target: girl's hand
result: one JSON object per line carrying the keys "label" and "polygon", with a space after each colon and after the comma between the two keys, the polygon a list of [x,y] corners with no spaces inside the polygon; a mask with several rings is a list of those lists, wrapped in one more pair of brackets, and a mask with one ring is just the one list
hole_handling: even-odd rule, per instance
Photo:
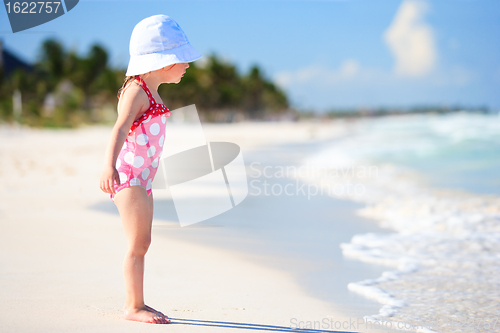
{"label": "girl's hand", "polygon": [[116,192],[115,193],[114,183],[116,182],[117,185],[120,185],[120,181],[118,172],[115,167],[110,166],[104,168],[100,181],[100,188],[103,192],[111,194],[115,194]]}

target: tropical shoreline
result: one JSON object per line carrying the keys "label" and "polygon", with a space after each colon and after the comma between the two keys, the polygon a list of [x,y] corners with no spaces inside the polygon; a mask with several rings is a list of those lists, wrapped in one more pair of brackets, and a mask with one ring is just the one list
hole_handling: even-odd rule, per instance
{"label": "tropical shoreline", "polygon": [[[110,131],[110,127],[91,127],[74,130],[41,130],[3,126],[0,130],[0,149],[2,157],[0,165],[0,230],[2,305],[0,319],[3,332],[21,331],[26,332],[45,330],[60,332],[66,331],[101,332],[118,329],[122,331],[153,330],[158,327],[123,320],[121,314],[124,292],[121,265],[126,244],[119,217],[94,208],[110,202],[108,196],[98,190],[97,183],[103,161],[105,145]],[[161,235],[161,223],[154,223],[152,245],[146,257],[145,290],[147,302],[173,318],[174,324],[167,328],[176,332],[219,331],[221,326],[232,326],[234,330],[247,331],[249,327],[290,328],[292,317],[302,321],[321,321],[327,317],[330,323],[342,322],[350,319],[330,303],[312,296],[304,290],[291,274],[280,269],[273,269],[246,259],[240,254]],[[343,133],[343,126],[337,126],[337,132],[333,131],[332,125],[308,124],[244,124],[245,129],[225,126],[204,126],[207,139],[212,141],[225,140],[239,144],[243,151],[249,151],[270,142],[283,142],[325,139]]]}

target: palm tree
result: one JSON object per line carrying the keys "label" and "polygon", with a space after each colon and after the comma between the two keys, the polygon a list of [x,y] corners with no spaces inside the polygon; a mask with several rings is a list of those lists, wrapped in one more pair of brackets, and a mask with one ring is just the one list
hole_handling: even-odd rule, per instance
{"label": "palm tree", "polygon": [[47,90],[52,91],[58,83],[65,75],[65,65],[66,53],[61,43],[54,39],[49,39],[44,41],[41,47],[41,52],[40,59],[37,65],[37,69],[46,74],[45,81],[47,85]]}

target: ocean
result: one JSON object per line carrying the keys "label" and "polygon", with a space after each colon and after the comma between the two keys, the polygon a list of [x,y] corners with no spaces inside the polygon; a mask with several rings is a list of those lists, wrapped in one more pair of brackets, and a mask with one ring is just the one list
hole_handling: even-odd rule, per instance
{"label": "ocean", "polygon": [[324,145],[321,150],[302,161],[302,166],[307,172],[295,173],[294,178],[314,186],[324,194],[362,204],[357,214],[373,221],[379,226],[392,231],[388,233],[373,232],[354,235],[350,241],[340,244],[344,257],[388,267],[379,277],[350,282],[347,287],[353,292],[376,301],[380,304],[378,313],[366,313],[367,320],[391,323],[396,327],[420,332],[491,332],[499,329],[500,307],[500,172],[500,116],[496,114],[480,114],[463,111],[454,113],[403,115],[364,119],[346,123],[349,134]]}

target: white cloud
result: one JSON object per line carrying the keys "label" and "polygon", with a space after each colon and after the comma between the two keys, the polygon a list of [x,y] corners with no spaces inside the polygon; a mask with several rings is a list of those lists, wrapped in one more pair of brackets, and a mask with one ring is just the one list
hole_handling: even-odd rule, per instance
{"label": "white cloud", "polygon": [[295,71],[286,71],[278,73],[274,78],[275,82],[282,87],[288,87],[292,85],[298,85],[316,83],[328,85],[351,80],[357,77],[361,70],[358,62],[353,59],[347,59],[342,63],[338,69],[327,68],[316,64],[300,68]]}
{"label": "white cloud", "polygon": [[427,2],[414,0],[406,0],[400,6],[391,24],[382,36],[396,59],[396,63],[394,69],[396,74],[403,76],[417,77],[426,75],[432,71],[436,63],[437,53],[435,45],[434,34],[432,27],[423,21],[428,8]]}
{"label": "white cloud", "polygon": [[[458,64],[437,68],[428,75],[419,78],[407,77],[380,68],[364,66],[354,59],[347,59],[337,67],[333,68],[319,64],[313,64],[293,70],[283,71],[274,76],[274,81],[280,86],[285,89],[291,98],[293,105],[300,108],[311,108],[319,110],[326,110],[334,106],[339,107],[382,106],[428,103],[444,103],[455,100],[452,94],[453,89],[467,86],[477,80],[478,73]],[[436,95],[436,91],[445,91],[447,95],[443,96]]]}
{"label": "white cloud", "polygon": [[[454,89],[470,85],[478,79],[478,73],[458,63],[442,62],[438,63],[433,29],[424,20],[428,7],[427,3],[420,0],[405,0],[399,7],[393,20],[383,35],[386,43],[396,59],[393,70],[375,66],[365,66],[353,58],[346,59],[334,68],[317,63],[310,64],[296,69],[283,71],[274,76],[274,81],[288,92],[300,107],[327,108],[333,105],[349,105],[353,106],[366,105],[384,105],[412,103],[425,103],[453,101],[457,98],[452,93]],[[459,47],[458,42],[452,39],[451,47]],[[447,93],[446,97],[439,95],[439,90]]]}
{"label": "white cloud", "polygon": [[360,68],[359,63],[354,60],[349,59],[345,61],[344,62],[340,68],[340,76],[347,79],[355,77],[359,72]]}

